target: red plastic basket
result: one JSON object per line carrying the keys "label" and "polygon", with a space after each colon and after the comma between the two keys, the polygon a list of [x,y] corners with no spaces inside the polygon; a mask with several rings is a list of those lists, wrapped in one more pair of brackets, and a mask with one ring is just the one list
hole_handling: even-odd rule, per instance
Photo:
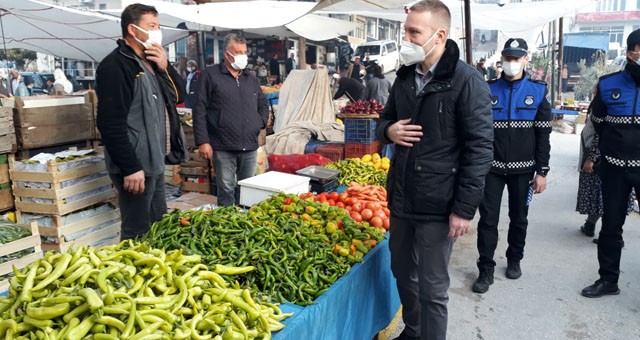
{"label": "red plastic basket", "polygon": [[345,144],[345,158],[361,158],[363,155],[368,154],[379,153],[381,150],[381,141],[374,141],[370,144],[363,144],[349,143]]}
{"label": "red plastic basket", "polygon": [[330,159],[335,162],[340,161],[344,159],[345,150],[343,144],[326,144],[319,146],[315,149],[315,153]]}

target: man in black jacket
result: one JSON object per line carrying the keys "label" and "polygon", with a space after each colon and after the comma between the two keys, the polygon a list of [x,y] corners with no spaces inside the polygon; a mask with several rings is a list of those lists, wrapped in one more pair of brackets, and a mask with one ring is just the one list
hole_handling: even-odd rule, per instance
{"label": "man in black jacket", "polygon": [[350,102],[356,102],[364,99],[366,89],[360,80],[344,77],[340,77],[339,73],[334,73],[335,85],[337,82],[338,88],[333,96],[333,100],[339,99],[341,97],[346,95]]}
{"label": "man in black jacket", "polygon": [[546,176],[549,170],[551,121],[550,103],[547,99],[547,88],[546,83],[529,79],[524,71],[528,61],[528,48],[524,39],[516,38],[507,41],[502,51],[503,73],[501,78],[489,81],[492,97],[494,124],[494,158],[491,170],[486,179],[483,201],[479,208],[480,215],[477,244],[479,255],[478,264],[479,276],[472,286],[474,292],[485,293],[493,282],[494,268],[496,263],[493,259],[498,240],[498,226],[502,196],[505,185],[509,195],[509,214],[508,247],[506,252],[507,262],[506,278],[517,279],[521,276],[520,262],[524,255],[525,240],[528,223],[528,206],[533,193],[542,193],[546,187]]}
{"label": "man in black jacket", "polygon": [[261,129],[266,128],[268,116],[267,102],[256,77],[244,70],[247,64],[247,44],[244,38],[236,34],[228,34],[224,40],[224,63],[206,68],[201,74],[200,81],[199,96],[193,111],[194,137],[200,153],[205,159],[213,159],[218,189],[217,203],[223,207],[237,204],[234,192],[238,181],[251,177],[255,174],[257,158],[258,138]]}
{"label": "man in black jacket", "polygon": [[597,170],[602,182],[603,219],[598,241],[599,280],[582,290],[583,296],[592,298],[619,294],[618,281],[620,273],[621,250],[624,244],[623,237],[623,226],[625,222],[628,198],[633,187],[636,195],[640,195],[640,95],[638,89],[640,85],[640,30],[635,30],[627,38],[627,63],[624,70],[601,77],[598,83],[596,96],[592,102],[592,114],[591,119],[600,138],[599,143],[601,154],[599,165]]}
{"label": "man in black jacket", "polygon": [[470,223],[481,200],[485,177],[491,165],[493,136],[490,95],[486,82],[474,68],[459,60],[459,50],[454,41],[446,39],[452,22],[449,10],[440,0],[423,0],[411,6],[404,26],[405,34],[400,53],[405,64],[398,72],[386,106],[378,122],[376,133],[386,143],[395,142],[395,150],[387,181],[388,199],[391,212],[390,235],[391,264],[403,307],[403,319],[406,326],[399,339],[445,340],[448,315],[447,309],[449,281],[448,266],[454,239],[467,233]]}
{"label": "man in black jacket", "polygon": [[164,175],[165,163],[177,164],[186,157],[185,142],[175,105],[184,99],[184,81],[168,63],[165,51],[161,44],[161,34],[157,11],[154,7],[133,3],[122,12],[121,21],[123,39],[118,41],[118,47],[101,62],[96,75],[98,104],[97,123],[105,148],[105,158],[108,172],[118,192],[122,221],[122,239],[130,239],[144,234],[152,223],[161,219],[167,210],[164,187]]}

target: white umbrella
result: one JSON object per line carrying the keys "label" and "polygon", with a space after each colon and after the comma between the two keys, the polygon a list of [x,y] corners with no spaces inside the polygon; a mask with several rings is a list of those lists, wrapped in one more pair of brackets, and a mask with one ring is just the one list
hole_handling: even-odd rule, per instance
{"label": "white umbrella", "polygon": [[[74,9],[34,0],[0,0],[0,15],[2,27],[3,43],[5,48],[21,48],[72,59],[99,62],[116,47],[116,40],[122,37],[119,18],[88,11]],[[184,37],[188,35],[188,31],[168,28],[163,28],[163,43],[169,43]]]}

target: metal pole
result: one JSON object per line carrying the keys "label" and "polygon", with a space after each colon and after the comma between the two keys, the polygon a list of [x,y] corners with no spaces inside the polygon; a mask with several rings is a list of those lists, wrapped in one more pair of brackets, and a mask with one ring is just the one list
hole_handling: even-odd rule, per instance
{"label": "metal pole", "polygon": [[[559,39],[558,50],[558,80],[559,78],[558,87],[558,91],[559,97],[562,101],[564,98],[562,84],[563,78],[562,80],[562,75],[564,63],[563,46],[564,46],[563,37],[563,16],[559,20],[559,36],[558,41]],[[568,83],[568,78],[567,81]]]}
{"label": "metal pole", "polygon": [[472,34],[471,19],[470,0],[464,0],[464,6],[465,28],[465,45],[466,61],[469,65],[473,65],[472,44]]}
{"label": "metal pole", "polygon": [[[3,22],[3,18],[4,14],[0,13],[0,26],[2,34],[2,37],[4,49],[5,58],[6,58],[8,62],[8,54],[6,44],[6,40],[4,30]],[[9,79],[7,79],[7,84],[8,90],[13,96],[13,88]],[[7,70],[7,74],[9,74],[8,69],[8,63],[6,68]]]}
{"label": "metal pole", "polygon": [[551,65],[550,63],[551,71],[551,102],[553,108],[555,106],[556,96],[556,89],[557,91],[556,80],[555,64],[556,58],[556,22],[555,19],[552,23],[552,37],[550,41],[552,47],[551,52]]}

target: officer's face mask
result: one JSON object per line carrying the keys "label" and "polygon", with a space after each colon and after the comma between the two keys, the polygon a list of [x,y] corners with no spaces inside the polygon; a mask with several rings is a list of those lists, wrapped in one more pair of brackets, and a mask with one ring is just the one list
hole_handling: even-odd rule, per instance
{"label": "officer's face mask", "polygon": [[436,46],[434,43],[433,47],[425,54],[424,47],[436,38],[438,31],[437,31],[422,45],[418,45],[406,40],[402,41],[400,50],[400,54],[404,64],[408,66],[423,62],[428,56],[432,53]]}
{"label": "officer's face mask", "polygon": [[510,77],[512,77],[518,75],[522,69],[524,63],[520,62],[512,62],[504,61],[502,65],[503,70],[504,74]]}

